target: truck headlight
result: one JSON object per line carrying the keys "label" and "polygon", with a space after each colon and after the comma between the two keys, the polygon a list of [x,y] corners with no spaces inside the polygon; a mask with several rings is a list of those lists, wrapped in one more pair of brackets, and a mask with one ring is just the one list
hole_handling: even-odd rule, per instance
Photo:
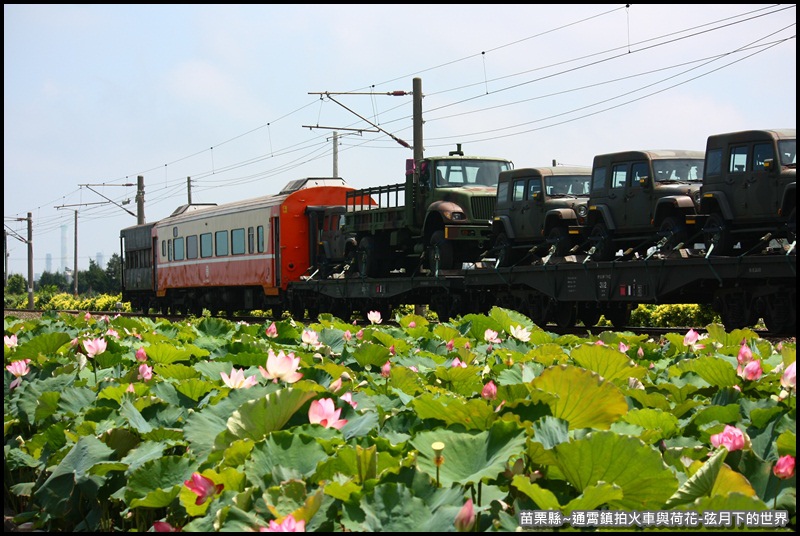
{"label": "truck headlight", "polygon": [[588,212],[588,208],[584,205],[580,205],[579,207],[578,205],[576,212],[579,218],[584,218],[587,216]]}
{"label": "truck headlight", "polygon": [[698,207],[701,205],[702,194],[700,190],[694,192],[693,197],[694,204]]}
{"label": "truck headlight", "polygon": [[460,211],[444,211],[443,214],[446,219],[453,221],[463,221],[467,219],[464,213]]}

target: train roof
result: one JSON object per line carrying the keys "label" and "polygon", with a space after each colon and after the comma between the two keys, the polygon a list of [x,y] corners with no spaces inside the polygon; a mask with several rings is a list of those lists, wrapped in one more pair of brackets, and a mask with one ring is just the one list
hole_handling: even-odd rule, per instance
{"label": "train roof", "polygon": [[191,220],[195,212],[207,213],[211,211],[222,214],[265,205],[274,205],[279,204],[294,193],[306,189],[321,187],[350,187],[343,178],[317,178],[311,177],[291,181],[277,194],[263,196],[216,205],[212,204],[183,205],[177,209],[168,217],[158,223],[167,222],[174,223],[175,219],[187,219]]}

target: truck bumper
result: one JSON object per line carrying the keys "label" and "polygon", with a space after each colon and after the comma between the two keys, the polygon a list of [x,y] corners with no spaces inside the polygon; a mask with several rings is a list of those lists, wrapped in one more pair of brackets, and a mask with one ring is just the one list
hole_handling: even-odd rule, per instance
{"label": "truck bumper", "polygon": [[473,241],[478,240],[484,240],[489,238],[491,234],[491,227],[486,226],[468,225],[446,225],[444,229],[445,238],[449,240],[469,240]]}

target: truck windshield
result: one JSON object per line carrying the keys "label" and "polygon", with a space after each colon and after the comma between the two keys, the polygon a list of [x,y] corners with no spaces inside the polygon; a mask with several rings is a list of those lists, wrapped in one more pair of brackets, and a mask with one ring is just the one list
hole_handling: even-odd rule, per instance
{"label": "truck windshield", "polygon": [[438,161],[435,168],[436,187],[451,187],[482,186],[496,188],[500,172],[512,169],[509,161],[478,159],[449,159]]}
{"label": "truck windshield", "polygon": [[655,175],[654,179],[658,182],[680,181],[685,182],[701,182],[703,177],[704,165],[703,159],[668,159],[664,160],[652,160],[653,168]]}

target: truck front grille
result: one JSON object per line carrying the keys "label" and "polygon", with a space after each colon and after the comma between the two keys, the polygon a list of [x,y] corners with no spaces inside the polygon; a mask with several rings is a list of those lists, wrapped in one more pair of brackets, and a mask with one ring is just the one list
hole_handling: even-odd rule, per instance
{"label": "truck front grille", "polygon": [[473,197],[471,200],[471,207],[472,217],[476,220],[491,220],[493,217],[494,210],[496,203],[496,196],[483,196],[481,197]]}

